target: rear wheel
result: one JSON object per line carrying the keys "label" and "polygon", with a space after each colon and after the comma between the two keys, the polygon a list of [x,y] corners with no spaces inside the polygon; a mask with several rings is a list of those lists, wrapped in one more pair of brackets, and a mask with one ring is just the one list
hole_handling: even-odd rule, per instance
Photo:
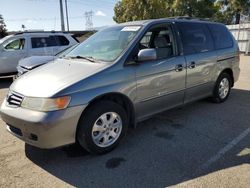
{"label": "rear wheel", "polygon": [[218,78],[216,84],[214,88],[212,100],[217,103],[221,103],[225,101],[229,97],[231,90],[232,83],[232,79],[230,75],[226,73],[222,73]]}
{"label": "rear wheel", "polygon": [[97,103],[90,107],[80,120],[78,126],[77,136],[77,140],[80,144],[83,147],[91,153],[97,154],[101,154],[106,153],[114,149],[125,135],[127,131],[128,125],[128,119],[125,111],[120,105],[110,101],[103,101]]}

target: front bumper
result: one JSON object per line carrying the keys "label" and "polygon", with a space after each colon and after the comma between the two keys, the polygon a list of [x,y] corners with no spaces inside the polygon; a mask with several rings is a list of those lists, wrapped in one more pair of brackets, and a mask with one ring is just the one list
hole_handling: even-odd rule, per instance
{"label": "front bumper", "polygon": [[22,108],[21,107],[17,108],[10,107],[6,105],[6,101],[5,99],[1,107],[1,116],[3,120],[7,125],[7,130],[12,134],[29,144],[41,148],[54,148],[65,145],[70,144],[75,142],[77,125],[81,115],[86,106],[78,106],[67,108],[63,110],[56,111],[50,112],[40,112]]}

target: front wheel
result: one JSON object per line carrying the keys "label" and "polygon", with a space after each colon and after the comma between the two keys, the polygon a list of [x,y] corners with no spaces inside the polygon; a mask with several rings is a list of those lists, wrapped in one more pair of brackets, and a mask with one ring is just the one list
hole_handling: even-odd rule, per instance
{"label": "front wheel", "polygon": [[87,109],[86,113],[84,113],[79,122],[78,127],[77,136],[77,140],[81,146],[91,153],[97,154],[101,154],[106,153],[114,149],[118,145],[120,141],[125,135],[127,131],[128,125],[128,120],[127,115],[123,108],[120,105],[110,101],[103,101],[94,104],[94,105]]}
{"label": "front wheel", "polygon": [[215,86],[214,89],[213,93],[212,100],[217,103],[221,103],[225,101],[229,97],[231,89],[232,83],[232,79],[230,75],[226,73],[222,73],[218,78]]}

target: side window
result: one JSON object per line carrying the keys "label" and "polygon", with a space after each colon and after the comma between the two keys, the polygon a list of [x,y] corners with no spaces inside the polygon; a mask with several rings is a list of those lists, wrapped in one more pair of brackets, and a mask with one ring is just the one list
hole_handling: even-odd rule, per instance
{"label": "side window", "polygon": [[213,39],[214,37],[215,45],[216,49],[222,49],[229,48],[233,46],[233,42],[232,37],[228,30],[224,25],[216,24],[208,24],[208,26],[211,32]]}
{"label": "side window", "polygon": [[142,46],[145,46],[145,48],[149,48],[150,44],[150,40],[152,35],[152,32],[150,31],[146,33],[140,42],[141,47]]}
{"label": "side window", "polygon": [[201,23],[187,23],[183,22],[181,23],[177,23],[178,27],[180,31],[181,39],[182,41],[184,54],[190,54],[204,52],[208,51],[212,51],[214,47],[213,41],[209,31],[206,25]]}
{"label": "side window", "polygon": [[56,39],[54,36],[50,36],[45,39],[48,47],[51,47],[58,46]]}
{"label": "side window", "polygon": [[21,38],[23,39],[17,39],[13,41],[10,41],[10,42],[6,44],[4,48],[7,50],[20,50],[24,49],[25,43],[25,39]]}
{"label": "side window", "polygon": [[57,41],[59,46],[64,46],[69,45],[70,42],[69,41],[66,37],[62,36],[58,36],[60,35],[56,36],[55,37]]}
{"label": "side window", "polygon": [[51,36],[47,37],[33,37],[31,38],[32,48],[39,48],[50,47],[57,46],[57,44],[56,40],[54,36]]}
{"label": "side window", "polygon": [[139,49],[154,48],[156,51],[158,60],[159,59],[165,59],[170,57],[174,55],[174,39],[172,30],[169,24],[161,24],[151,28],[143,37],[139,44]]}

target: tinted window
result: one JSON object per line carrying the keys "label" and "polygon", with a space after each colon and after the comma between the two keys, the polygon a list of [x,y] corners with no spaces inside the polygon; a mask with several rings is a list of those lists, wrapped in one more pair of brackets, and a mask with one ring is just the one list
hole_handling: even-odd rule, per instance
{"label": "tinted window", "polygon": [[24,49],[25,43],[25,39],[16,39],[18,40],[10,41],[10,42],[6,44],[4,48],[7,50],[20,50]]}
{"label": "tinted window", "polygon": [[55,36],[58,42],[59,46],[62,46],[69,45],[69,42],[67,38],[63,36]]}
{"label": "tinted window", "polygon": [[47,37],[35,37],[31,38],[32,48],[37,48],[50,47],[57,46],[57,44],[56,40],[54,36],[51,36]]}
{"label": "tinted window", "polygon": [[216,49],[220,49],[232,47],[233,46],[233,42],[232,37],[228,30],[224,25],[216,24],[208,24],[208,26],[211,32],[215,42],[215,45]]}
{"label": "tinted window", "polygon": [[203,52],[209,51],[213,50],[213,43],[212,36],[211,36],[207,27],[205,24],[197,23],[177,23],[178,27],[180,31],[181,39],[182,39],[183,47],[184,54],[189,54]]}

